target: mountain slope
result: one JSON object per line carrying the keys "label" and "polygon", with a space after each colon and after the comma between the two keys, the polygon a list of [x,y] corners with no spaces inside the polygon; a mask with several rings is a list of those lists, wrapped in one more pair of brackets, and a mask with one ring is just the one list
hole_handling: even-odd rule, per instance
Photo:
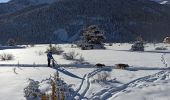
{"label": "mountain slope", "polygon": [[30,6],[35,5],[47,3],[49,3],[47,4],[55,2],[57,0],[12,0],[6,3],[0,3],[0,14],[12,13],[13,12],[17,11]]}
{"label": "mountain slope", "polygon": [[157,3],[164,4],[170,4],[170,0],[150,0],[152,1],[159,2]]}
{"label": "mountain slope", "polygon": [[[71,42],[79,38],[82,29],[87,26],[95,24],[102,28],[106,32],[107,41],[126,42],[130,41],[134,41],[137,36],[141,35],[145,40],[150,41],[155,41],[153,40],[161,41],[166,36],[170,35],[170,28],[169,30],[170,22],[170,8],[166,6],[157,4],[157,3],[146,0],[62,0],[55,3],[44,5],[37,7],[38,6],[32,7],[35,9],[27,9],[23,11],[19,11],[9,15],[5,15],[2,17],[0,17],[0,32],[3,42],[7,41],[8,38],[14,38],[21,42],[47,43],[50,41],[67,41]],[[64,31],[68,38],[63,39],[65,40],[60,39],[62,32],[58,32],[58,30],[64,30]]]}

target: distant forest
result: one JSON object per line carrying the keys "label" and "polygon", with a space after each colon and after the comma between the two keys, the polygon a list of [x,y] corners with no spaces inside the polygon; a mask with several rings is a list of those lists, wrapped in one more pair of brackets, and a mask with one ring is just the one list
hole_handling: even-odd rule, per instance
{"label": "distant forest", "polygon": [[[158,42],[162,42],[165,37],[170,35],[170,7],[163,5],[147,0],[65,0],[54,2],[49,4],[45,3],[39,4],[31,4],[28,0],[14,0],[11,6],[10,2],[6,4],[0,4],[0,44],[5,44],[11,38],[17,41],[18,44],[43,43],[49,43],[73,42],[80,39],[83,29],[91,25],[96,25],[100,27],[105,32],[106,38],[106,42],[128,42],[135,41],[138,36],[140,36],[146,41],[152,42],[154,41]],[[64,30],[65,34],[62,34],[59,30]],[[67,38],[63,39],[60,37],[65,37],[67,34]],[[15,5],[15,9],[10,8]],[[19,1],[15,3],[14,1]],[[6,7],[6,9],[3,8]]]}

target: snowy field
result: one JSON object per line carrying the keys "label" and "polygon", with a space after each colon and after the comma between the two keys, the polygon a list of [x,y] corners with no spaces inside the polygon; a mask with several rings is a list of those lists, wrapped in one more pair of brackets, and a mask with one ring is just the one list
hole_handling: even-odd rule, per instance
{"label": "snowy field", "polygon": [[[72,84],[72,88],[76,91],[77,90],[79,95],[76,95],[75,98],[82,100],[170,100],[170,69],[167,67],[170,67],[170,45],[166,44],[145,44],[145,52],[131,52],[130,49],[132,44],[121,44],[117,43],[112,46],[106,45],[106,50],[81,50],[77,48],[71,48],[71,44],[60,44],[64,51],[65,52],[75,51],[84,57],[85,61],[89,63],[85,65],[81,64],[78,64],[74,61],[65,60],[62,55],[53,55],[58,65],[68,72],[64,72],[60,71],[60,77],[68,84]],[[9,53],[14,55],[14,60],[8,61],[0,61],[0,80],[1,78],[0,87],[0,100],[25,100],[23,89],[28,85],[28,79],[30,78],[35,80],[40,81],[49,77],[55,73],[56,69],[51,68],[47,67],[47,61],[46,54],[44,53],[48,46],[49,45],[35,45],[35,47],[29,47],[17,49],[8,49],[0,50],[0,54]],[[95,63],[102,63],[111,68],[109,72],[110,77],[105,81],[95,81],[99,73],[105,72],[105,69],[98,69],[94,67]],[[120,63],[130,64],[129,68],[124,70],[115,68],[114,65]],[[155,48],[162,46],[168,48],[168,50],[155,50]],[[80,78],[86,79],[84,80]],[[167,66],[164,65],[167,64]]]}

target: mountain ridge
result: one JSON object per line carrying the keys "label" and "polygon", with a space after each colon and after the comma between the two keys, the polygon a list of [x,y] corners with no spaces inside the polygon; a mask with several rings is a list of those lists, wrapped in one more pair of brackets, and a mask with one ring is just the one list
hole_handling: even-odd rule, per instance
{"label": "mountain ridge", "polygon": [[[19,11],[12,13],[12,15],[5,15],[2,17],[0,17],[0,34],[4,37],[2,41],[6,42],[8,38],[16,38],[21,43],[31,42],[36,43],[41,43],[58,42],[62,42],[67,40],[67,42],[72,42],[79,39],[81,34],[81,30],[85,27],[87,27],[94,24],[98,26],[106,32],[107,42],[124,42],[135,41],[136,37],[140,35],[147,41],[161,41],[166,36],[170,35],[170,31],[169,27],[170,23],[170,10],[168,6],[164,6],[147,0],[132,0],[134,1],[128,0],[104,0],[106,1],[100,0],[64,0],[53,3],[48,4],[34,5],[33,9],[25,8]],[[59,30],[64,30],[65,34],[68,34],[68,38],[65,40],[61,40],[57,34],[61,34],[61,32],[55,33]],[[24,10],[24,9],[28,9],[29,10]]]}
{"label": "mountain ridge", "polygon": [[44,3],[48,4],[58,1],[56,0],[12,0],[6,3],[0,3],[0,14],[12,13],[16,11],[21,10],[27,7],[32,6],[38,5],[41,4],[46,4]]}

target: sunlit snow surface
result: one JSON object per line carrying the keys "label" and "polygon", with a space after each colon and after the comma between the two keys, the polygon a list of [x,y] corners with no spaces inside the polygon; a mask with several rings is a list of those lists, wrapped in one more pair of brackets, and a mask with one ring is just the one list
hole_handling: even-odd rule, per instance
{"label": "sunlit snow surface", "polygon": [[[113,66],[118,63],[126,63],[130,65],[132,70],[128,70],[112,69],[111,73],[111,77],[110,77],[108,82],[92,83],[92,80],[97,76],[89,77],[90,84],[88,84],[88,78],[86,77],[81,88],[79,92],[82,96],[92,100],[96,98],[102,99],[119,100],[166,100],[170,99],[170,96],[167,94],[170,92],[169,85],[170,87],[169,73],[169,69],[164,67],[164,65],[161,61],[162,54],[166,52],[165,59],[170,67],[170,45],[158,44],[157,43],[155,47],[153,44],[146,44],[144,52],[133,52],[129,51],[132,44],[113,44],[113,46],[106,46],[106,50],[85,50],[83,51],[77,48],[71,48],[71,44],[59,44],[64,50],[65,52],[74,51],[81,54],[85,59],[85,61],[91,63],[89,64],[103,63],[108,66]],[[0,54],[5,53],[10,53],[14,55],[15,59],[11,61],[0,61],[0,77],[1,81],[0,84],[0,100],[11,100],[11,96],[15,100],[25,100],[23,90],[27,86],[28,82],[28,77],[39,81],[46,78],[50,77],[56,70],[51,68],[46,67],[47,63],[46,54],[40,55],[39,56],[39,52],[44,52],[49,45],[36,45],[35,47],[31,47],[20,49],[12,49],[0,50]],[[92,66],[87,66],[79,68],[75,67],[72,61],[68,61],[63,58],[62,55],[54,55],[54,57],[60,66],[64,65],[68,65],[64,68],[68,71],[82,78],[85,74],[90,75],[89,73],[95,73],[96,68]],[[74,78],[60,72],[60,76],[69,84],[73,84],[73,88],[76,90],[78,89],[82,81],[81,79]],[[160,46],[167,46],[168,50],[162,51],[158,51],[154,48]],[[26,67],[17,67],[16,64],[22,64],[29,65]],[[154,74],[159,72],[162,70],[166,71],[155,75]],[[42,67],[37,67],[34,65],[40,65],[41,63]],[[151,74],[153,76],[147,76]],[[15,68],[16,74],[14,71]]]}
{"label": "sunlit snow surface", "polygon": [[11,1],[9,0],[0,0],[0,3],[5,3]]}

